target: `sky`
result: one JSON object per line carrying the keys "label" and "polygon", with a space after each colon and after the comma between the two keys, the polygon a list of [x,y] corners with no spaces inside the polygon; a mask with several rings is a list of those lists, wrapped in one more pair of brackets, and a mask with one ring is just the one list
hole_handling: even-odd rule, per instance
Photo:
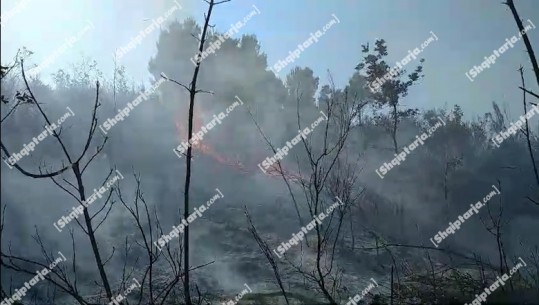
{"label": "sky", "polygon": [[[212,15],[211,23],[221,32],[227,31],[232,24],[243,19],[256,7],[260,13],[252,17],[234,38],[244,34],[255,34],[261,45],[261,51],[267,54],[269,66],[284,58],[301,43],[336,16],[340,22],[332,26],[318,42],[308,47],[292,65],[288,66],[277,75],[284,80],[286,73],[295,66],[310,67],[323,83],[327,83],[329,69],[337,85],[344,86],[362,57],[361,45],[368,42],[372,46],[378,37],[387,41],[390,63],[400,60],[434,34],[438,39],[427,46],[419,56],[425,58],[424,69],[425,78],[410,90],[410,94],[403,101],[403,105],[423,109],[460,104],[468,118],[489,111],[493,100],[506,107],[511,116],[519,115],[521,108],[520,76],[517,71],[520,65],[524,65],[527,85],[533,91],[539,91],[522,40],[496,59],[496,63],[481,73],[471,82],[464,73],[477,65],[519,31],[507,6],[501,4],[499,0],[442,0],[430,1],[408,0],[378,0],[374,1],[352,0],[271,0],[234,0],[217,6]],[[3,65],[9,62],[23,45],[34,52],[29,63],[40,64],[63,45],[67,38],[79,35],[71,47],[64,49],[39,75],[50,82],[50,74],[61,68],[66,68],[86,57],[97,61],[98,67],[109,79],[113,73],[113,55],[115,50],[125,45],[151,22],[179,4],[181,8],[168,17],[163,26],[173,21],[191,17],[201,23],[208,4],[200,0],[118,0],[114,1],[98,0],[8,0],[2,1],[1,58]],[[148,61],[155,54],[158,31],[153,31],[136,47],[118,61],[126,67],[128,76],[137,84],[149,82]],[[515,0],[517,8],[526,26],[529,20],[535,25],[539,25],[539,0]],[[539,29],[530,29],[528,34],[537,53],[539,53]],[[411,71],[419,62],[418,58],[406,67]],[[90,23],[94,27],[84,30]]]}

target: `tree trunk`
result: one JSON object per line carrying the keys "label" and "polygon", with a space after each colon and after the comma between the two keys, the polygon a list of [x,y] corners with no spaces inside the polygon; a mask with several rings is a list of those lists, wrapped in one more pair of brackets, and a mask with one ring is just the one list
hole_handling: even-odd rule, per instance
{"label": "tree trunk", "polygon": [[[529,123],[527,118],[526,117],[525,124],[525,135],[526,137],[528,150],[531,160],[537,185],[539,186],[539,175],[531,143],[530,136]],[[524,116],[527,112],[526,95],[526,92],[523,92],[523,106]],[[525,83],[522,65],[519,70],[521,78],[522,86],[522,88],[525,88]]]}
{"label": "tree trunk", "polygon": [[397,108],[397,104],[395,102],[393,105],[393,124],[392,135],[394,146],[395,153],[398,154],[398,146],[396,137],[398,120]]}
{"label": "tree trunk", "polygon": [[[185,305],[192,305],[190,294],[189,271],[189,226],[186,226],[184,232],[184,266],[185,270],[184,279],[184,285]],[[189,91],[190,95],[188,127],[188,142],[189,144],[192,138],[193,128],[194,104],[195,98],[197,91],[196,87],[198,75],[200,70],[200,61],[198,61],[193,76]],[[191,169],[192,147],[190,144],[187,149],[186,170],[186,176],[184,188],[184,219],[187,219],[189,215],[189,195],[191,175]],[[199,54],[202,54],[207,31],[214,4],[214,0],[210,0],[209,7],[202,34],[199,49]]]}
{"label": "tree trunk", "polygon": [[513,0],[507,0],[506,5],[508,5],[512,13],[517,25],[520,32],[523,33],[522,36],[525,45],[531,61],[535,74],[538,85],[539,87],[539,66],[536,58],[531,44],[528,37],[527,33],[524,32],[524,27],[515,6]]}
{"label": "tree trunk", "polygon": [[[85,223],[88,231],[88,235],[90,239],[92,250],[103,285],[108,299],[112,301],[112,293],[100,254],[90,216],[87,208],[85,207],[83,212],[84,216]],[[75,163],[73,166],[73,170],[77,181],[80,199],[84,202],[86,200],[83,182],[82,181],[82,175],[79,168],[79,164]]]}
{"label": "tree trunk", "polygon": [[391,269],[391,284],[390,301],[390,305],[393,305],[394,303],[394,289],[393,291],[394,279],[393,275],[394,273],[394,267],[392,264]]}

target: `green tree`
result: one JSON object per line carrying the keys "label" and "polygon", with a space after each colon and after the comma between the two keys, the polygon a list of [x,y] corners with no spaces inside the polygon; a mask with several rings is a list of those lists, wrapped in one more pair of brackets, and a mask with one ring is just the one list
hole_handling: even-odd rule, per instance
{"label": "green tree", "polygon": [[384,59],[388,54],[385,40],[381,39],[375,42],[374,54],[370,52],[369,44],[362,45],[363,49],[362,51],[365,55],[361,63],[357,65],[355,69],[363,73],[372,91],[371,97],[377,106],[382,107],[387,106],[391,108],[392,116],[390,131],[394,146],[395,153],[398,153],[397,134],[397,127],[399,122],[399,118],[417,114],[417,109],[407,109],[399,111],[398,107],[403,98],[407,96],[409,87],[425,75],[422,75],[424,58],[420,59],[420,63],[412,73],[406,76],[406,70],[399,67],[391,68]]}

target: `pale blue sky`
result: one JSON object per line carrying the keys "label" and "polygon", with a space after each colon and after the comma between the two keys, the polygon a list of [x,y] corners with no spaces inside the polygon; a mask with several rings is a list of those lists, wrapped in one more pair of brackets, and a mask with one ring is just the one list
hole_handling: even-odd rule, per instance
{"label": "pale blue sky", "polygon": [[[521,95],[517,87],[520,83],[517,68],[521,64],[528,68],[526,80],[531,89],[539,91],[531,70],[531,65],[521,41],[512,49],[503,54],[491,68],[481,73],[472,84],[463,74],[475,65],[480,65],[484,57],[489,55],[518,31],[509,9],[498,0],[378,0],[374,1],[352,0],[234,0],[217,7],[212,16],[212,23],[223,32],[252,11],[255,4],[261,13],[250,20],[239,33],[256,34],[261,44],[261,50],[268,55],[269,66],[284,58],[313,32],[322,28],[335,15],[342,21],[330,29],[319,41],[308,48],[295,63],[278,73],[282,79],[294,65],[311,67],[323,82],[327,79],[326,69],[331,71],[338,86],[345,84],[362,56],[360,44],[383,38],[387,41],[391,60],[396,61],[407,55],[408,50],[419,46],[434,32],[439,39],[428,46],[422,54],[425,59],[425,79],[411,91],[404,103],[409,106],[427,108],[456,103],[460,104],[468,115],[479,114],[489,109],[492,100],[506,105],[512,114],[520,113]],[[25,46],[34,52],[31,62],[38,64],[59,48],[66,39],[83,29],[89,20],[96,26],[87,33],[43,72],[45,76],[78,60],[83,55],[96,60],[107,78],[112,76],[113,56],[115,49],[124,45],[150,23],[144,19],[159,17],[176,4],[171,0],[109,0],[25,0],[3,0],[1,4],[2,12],[2,28],[1,37],[2,63],[7,63],[19,47]],[[142,44],[124,56],[120,62],[126,66],[128,73],[136,83],[148,81],[147,63],[156,50],[155,45],[158,35],[157,30],[143,40]],[[184,7],[168,20],[191,16],[201,23],[207,5],[202,0],[177,0]],[[523,20],[530,19],[535,25],[539,25],[539,0],[514,0]],[[20,12],[5,21],[4,14],[24,1],[28,3]],[[528,33],[537,53],[539,53],[539,29],[532,29]],[[408,68],[415,67],[416,62],[411,62]]]}

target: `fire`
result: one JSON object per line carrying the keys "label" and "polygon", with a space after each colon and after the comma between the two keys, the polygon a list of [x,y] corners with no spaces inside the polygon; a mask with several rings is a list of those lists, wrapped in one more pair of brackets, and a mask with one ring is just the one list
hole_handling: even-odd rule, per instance
{"label": "fire", "polygon": [[[218,154],[208,142],[204,140],[192,145],[192,147],[194,152],[199,153],[211,158],[219,163],[223,165],[232,167],[237,170],[246,174],[253,173],[259,170],[256,164],[250,166],[246,166],[237,158],[234,160]],[[179,118],[186,115],[184,113],[180,113],[175,120],[175,124],[177,129],[180,142],[184,141],[187,137],[188,131],[186,127],[181,122]],[[201,130],[202,125],[200,110],[195,104],[193,119],[193,131],[194,133]],[[267,170],[267,174],[273,177],[278,177],[282,175],[278,165],[275,164]],[[298,174],[287,171],[283,169],[282,173],[290,180],[295,181],[302,180],[302,177]]]}
{"label": "fire", "polygon": [[[231,166],[238,170],[246,173],[248,172],[243,164],[238,160],[233,160],[219,154],[209,145],[205,141],[200,141],[197,143],[192,145],[193,150],[197,152],[201,153],[213,159],[219,163],[227,166]],[[199,108],[195,104],[193,119],[193,133],[201,130],[202,125],[200,112]],[[176,117],[176,128],[177,128],[180,141],[182,141],[182,139],[186,139],[186,135],[188,134],[188,130],[181,124],[179,119]]]}

